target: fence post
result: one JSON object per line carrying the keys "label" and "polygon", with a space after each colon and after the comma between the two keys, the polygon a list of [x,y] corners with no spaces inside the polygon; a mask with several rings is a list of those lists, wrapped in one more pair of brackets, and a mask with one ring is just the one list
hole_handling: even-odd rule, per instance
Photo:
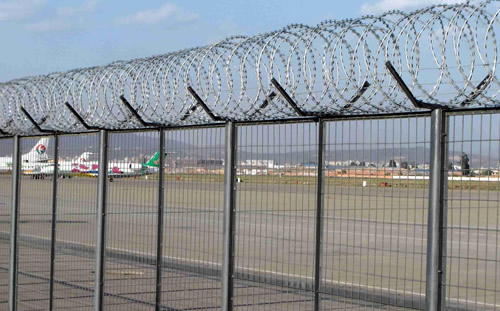
{"label": "fence post", "polygon": [[97,209],[96,236],[95,269],[94,292],[94,310],[99,311],[103,310],[104,290],[104,262],[106,227],[106,206],[108,166],[108,130],[100,130],[99,160],[98,167],[98,193]]}
{"label": "fence post", "polygon": [[447,181],[447,176],[445,176],[447,162],[446,125],[446,115],[442,109],[433,109],[431,115],[431,138],[430,146],[431,150],[430,161],[429,205],[428,208],[428,226],[427,249],[426,294],[426,311],[436,311],[441,310],[442,298],[443,256],[443,218],[445,189]]}
{"label": "fence post", "polygon": [[158,204],[157,227],[157,241],[156,274],[156,296],[155,311],[161,311],[162,293],[162,274],[163,242],[164,209],[164,172],[165,150],[165,133],[163,129],[159,130],[160,147],[159,170],[158,179],[159,177],[158,186]]}
{"label": "fence post", "polygon": [[324,200],[323,196],[324,190],[324,155],[325,133],[324,121],[319,118],[318,125],[318,163],[317,182],[316,205],[315,251],[314,299],[314,310],[317,311],[321,309],[320,293],[321,273],[322,242]]}
{"label": "fence post", "polygon": [[237,142],[237,129],[234,123],[230,121],[225,125],[225,141],[224,196],[224,208],[223,213],[224,217],[223,224],[223,255],[222,278],[222,311],[233,311],[234,269],[234,260],[235,224],[235,213],[236,191],[236,164]]}
{"label": "fence post", "polygon": [[57,190],[58,172],[59,136],[54,134],[54,157],[53,164],[54,166],[52,182],[52,208],[51,231],[50,261],[49,291],[49,310],[52,311],[54,307],[53,304],[54,294],[53,296],[54,286],[54,280],[55,258],[56,230],[57,210]]}
{"label": "fence post", "polygon": [[18,251],[18,233],[19,217],[20,195],[20,185],[21,163],[21,145],[20,138],[17,134],[14,138],[14,143],[12,173],[12,183],[11,206],[10,240],[9,286],[8,293],[8,307],[9,311],[16,311],[17,307],[17,273],[18,263],[17,259]]}

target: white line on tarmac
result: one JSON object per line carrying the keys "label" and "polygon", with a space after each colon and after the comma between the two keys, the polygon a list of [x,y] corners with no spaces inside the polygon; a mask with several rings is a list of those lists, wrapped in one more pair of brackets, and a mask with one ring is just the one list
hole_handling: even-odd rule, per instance
{"label": "white line on tarmac", "polygon": [[[426,294],[415,292],[399,290],[383,287],[377,287],[333,280],[322,280],[326,283],[346,286],[359,287],[375,290],[393,293],[417,296],[424,297]],[[249,271],[264,274],[276,275],[282,277],[294,278],[299,279],[314,280],[313,277],[298,275],[266,270],[257,269],[245,267],[235,266],[235,270]],[[193,263],[210,266],[222,266],[222,264],[213,262],[192,259],[168,256],[162,257],[170,260]],[[494,304],[475,301],[457,298],[447,298],[448,301],[485,306],[486,307],[500,308],[500,304]],[[117,251],[130,253],[135,255],[148,256],[154,256],[156,254],[140,252],[119,248],[106,247],[106,249]],[[91,248],[95,248],[95,245],[62,240],[57,241],[59,242],[85,246]],[[24,236],[36,238],[40,239],[42,237],[31,235],[24,235]]]}

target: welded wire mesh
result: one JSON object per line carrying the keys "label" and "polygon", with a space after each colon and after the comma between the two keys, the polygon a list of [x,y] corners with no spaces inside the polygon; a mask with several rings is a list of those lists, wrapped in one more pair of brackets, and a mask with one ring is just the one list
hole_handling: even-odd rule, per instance
{"label": "welded wire mesh", "polygon": [[164,209],[163,250],[162,306],[174,310],[220,310],[222,287],[220,276],[222,264],[222,245],[224,181],[224,128],[218,128],[185,130],[166,131],[165,136],[166,157],[165,162],[165,205]]}
{"label": "welded wire mesh", "polygon": [[468,310],[500,310],[500,181],[499,177],[500,141],[500,115],[496,113],[452,115],[448,118],[449,128],[449,162],[445,170],[448,177],[448,189],[446,198],[447,218],[444,228],[447,237],[445,259],[446,266],[444,284],[446,304],[448,309],[452,310],[458,306],[464,307]]}
{"label": "welded wire mesh", "polygon": [[[45,129],[56,129],[66,133],[98,128],[127,130],[147,127],[136,115],[168,129],[165,141],[167,154],[160,152],[158,131],[111,133],[108,147],[109,156],[108,191],[96,190],[96,177],[103,175],[96,160],[68,159],[83,151],[96,153],[97,136],[61,137],[60,164],[55,175],[49,137],[22,138],[17,284],[17,310],[47,310],[53,293],[55,309],[90,309],[93,303],[94,274],[104,276],[104,307],[110,310],[153,309],[158,289],[162,289],[161,307],[168,310],[220,310],[222,297],[222,280],[235,279],[233,303],[238,310],[313,310],[318,295],[323,310],[424,309],[426,281],[426,259],[436,258],[427,249],[427,215],[431,139],[428,115],[413,114],[424,101],[456,112],[447,118],[449,133],[446,147],[449,161],[439,168],[445,175],[443,261],[442,271],[430,267],[443,277],[443,304],[450,310],[500,310],[499,224],[500,220],[500,117],[485,108],[498,108],[497,39],[499,17],[498,0],[432,6],[410,13],[397,12],[340,21],[325,21],[315,26],[291,25],[280,30],[251,37],[235,36],[211,45],[128,62],[16,80],[0,84],[0,133],[30,135],[38,133],[28,114]],[[223,212],[225,191],[236,191],[234,251],[234,275],[223,275],[223,249],[232,249],[223,243]],[[237,146],[225,146],[222,128],[180,129],[175,127],[229,121],[243,121],[259,125],[237,124]],[[0,241],[8,240],[9,186],[0,166]],[[236,149],[236,190],[224,185],[225,149]],[[297,115],[327,118],[324,160],[319,163],[318,123],[310,118],[302,123],[290,123]],[[97,265],[95,239],[104,232],[104,266]],[[97,193],[108,194],[105,215],[96,215]],[[0,243],[0,273],[6,277],[7,246]],[[52,218],[54,197],[52,187],[59,176],[57,220]],[[418,100],[408,100],[397,72]],[[0,282],[0,305],[5,305],[6,281]],[[456,113],[469,108],[483,109],[475,115]],[[11,153],[0,140],[0,156]],[[106,219],[107,227],[96,228],[99,219]],[[162,207],[163,227],[156,227]],[[441,232],[430,227],[429,238]],[[165,194],[165,203],[159,207],[160,194]],[[276,125],[257,124],[275,119]],[[396,113],[400,116],[366,117]],[[54,292],[50,292],[50,279],[54,280]],[[50,242],[57,232],[57,244]],[[155,282],[162,272],[161,285]],[[165,167],[157,166],[165,157]],[[430,205],[435,212],[440,203]]]}
{"label": "welded wire mesh", "polygon": [[[324,161],[319,163],[318,122],[237,125],[236,166],[234,305],[237,310],[314,310],[316,252],[320,255],[319,299],[322,310],[387,310],[424,309],[426,280],[428,198],[430,159],[430,117],[426,114],[372,118],[341,118],[325,121]],[[164,222],[162,228],[161,307],[167,310],[220,310],[222,299],[224,177],[226,144],[224,127],[165,130],[165,154],[160,154],[159,131],[110,133],[108,148],[108,187],[104,290],[104,310],[150,310],[155,306],[156,292],[160,171],[164,172]],[[446,178],[443,269],[443,300],[448,310],[498,310],[500,259],[499,241],[500,177],[500,113],[481,111],[475,114],[453,113],[447,117],[447,163],[441,168]],[[98,135],[59,135],[55,258],[53,302],[56,310],[88,310],[93,308],[94,292],[98,158]],[[48,310],[49,298],[53,171],[53,140],[49,137],[21,138],[22,165],[18,262],[18,310]],[[0,172],[0,273],[4,276],[0,288],[0,305],[6,305],[7,295],[10,198],[12,138],[0,141],[0,158],[6,169]],[[318,203],[318,173],[321,166],[324,174],[323,190]],[[319,203],[322,207],[320,223],[316,223]],[[321,236],[315,231],[318,225],[322,228]],[[315,241],[322,237],[319,250]],[[163,155],[164,168],[158,166]]]}
{"label": "welded wire mesh", "polygon": [[325,149],[325,185],[324,192],[322,270],[321,291],[325,310],[386,309],[423,308],[425,289],[425,267],[426,255],[429,146],[429,117],[406,117],[408,118],[351,120],[327,122]]}
{"label": "welded wire mesh", "polygon": [[159,150],[159,138],[158,131],[152,132],[128,133],[111,133],[109,138],[108,185],[105,263],[105,290],[104,309],[134,310],[147,309],[154,305],[155,300],[156,268],[154,261],[156,254],[157,215],[158,211],[157,199],[158,195],[158,167],[153,163],[155,155]]}
{"label": "welded wire mesh", "polygon": [[18,279],[17,290],[18,294],[17,301],[17,310],[48,310],[49,300],[50,254],[50,247],[52,212],[52,187],[51,178],[46,176],[42,169],[51,166],[46,160],[52,152],[50,148],[51,139],[47,137],[42,138],[21,138],[21,147],[22,153],[21,162],[22,175],[20,185],[22,195],[20,200],[19,215]]}
{"label": "welded wire mesh", "polygon": [[89,135],[68,135],[59,137],[59,155],[57,189],[56,228],[56,236],[54,274],[54,310],[90,310],[93,304],[94,260],[96,221],[96,196],[97,178],[91,173],[98,166],[98,135],[93,134]]}
{"label": "welded wire mesh", "polygon": [[235,292],[234,304],[236,310],[311,310],[313,306],[311,287],[314,270],[314,256],[317,160],[317,125],[313,123],[255,126],[238,126],[237,167],[236,217]]}
{"label": "welded wire mesh", "polygon": [[[427,270],[443,277],[444,308],[455,310],[500,310],[499,224],[500,220],[500,116],[485,110],[499,107],[497,66],[498,0],[432,6],[410,13],[397,12],[340,21],[326,21],[314,26],[293,24],[280,30],[251,37],[235,36],[211,45],[127,62],[0,83],[0,135],[32,135],[39,132],[28,114],[42,127],[68,133],[104,128],[118,130],[149,128],[139,133],[115,132],[102,144],[109,154],[107,192],[96,188],[100,172],[97,157],[97,136],[61,136],[60,163],[55,175],[49,137],[22,138],[17,281],[17,310],[48,310],[51,296],[56,310],[93,308],[94,275],[104,275],[104,307],[108,310],[151,310],[157,300],[165,310],[217,310],[232,290],[222,293],[223,281],[234,278],[234,297],[228,297],[238,310],[313,310],[319,294],[321,310],[424,309],[427,259],[435,259],[427,234],[431,142],[429,117],[416,112],[423,101],[456,111],[447,118],[449,133],[446,146],[447,162],[441,168],[446,186],[443,228],[443,267]],[[10,188],[8,184],[9,148],[3,138],[0,143],[0,277],[0,307],[6,304]],[[224,231],[224,199],[230,197],[226,191],[235,191],[235,215],[235,233]],[[253,125],[237,123],[237,145],[225,146],[224,131],[213,122],[244,121]],[[318,120],[296,121],[297,115],[326,118],[324,161],[319,162]],[[224,161],[226,149],[236,150],[236,187],[224,183],[224,169],[233,169]],[[97,265],[95,241],[104,232],[104,266]],[[158,131],[151,131],[152,125],[169,128],[165,136],[166,154],[160,151]],[[52,188],[58,179],[57,219],[52,219],[54,195]],[[408,100],[401,82],[396,83],[398,72],[417,100]],[[104,215],[97,215],[97,194],[107,201]],[[430,213],[429,238],[442,232],[430,226],[436,213]],[[234,234],[234,255],[222,251],[230,248],[228,234]],[[221,259],[234,256],[235,267],[230,270]],[[178,127],[209,124],[213,128],[187,129]],[[483,109],[476,114],[456,112],[471,108]],[[366,116],[395,113],[400,116],[372,117]],[[107,226],[96,228],[99,219],[105,219]],[[136,115],[152,122],[148,127]],[[271,126],[258,123],[275,119]],[[441,207],[436,203],[429,207],[434,211]],[[57,244],[50,244],[55,232]],[[157,165],[165,157],[164,168]],[[233,269],[234,275],[221,275]],[[157,225],[164,216],[163,228]]]}
{"label": "welded wire mesh", "polygon": [[8,280],[9,258],[9,247],[11,212],[11,182],[13,142],[13,139],[0,139],[0,309],[6,308],[8,300]]}

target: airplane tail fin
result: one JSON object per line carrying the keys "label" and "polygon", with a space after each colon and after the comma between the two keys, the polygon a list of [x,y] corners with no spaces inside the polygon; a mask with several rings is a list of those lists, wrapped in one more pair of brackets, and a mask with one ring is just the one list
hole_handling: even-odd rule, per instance
{"label": "airplane tail fin", "polygon": [[159,167],[160,159],[160,153],[158,150],[149,160],[149,161],[144,164],[144,166],[149,167],[154,167],[158,168]]}
{"label": "airplane tail fin", "polygon": [[85,162],[89,161],[90,156],[91,156],[94,154],[90,152],[85,152],[81,154],[76,160],[79,164],[81,162]]}
{"label": "airplane tail fin", "polygon": [[50,139],[48,137],[44,137],[39,140],[30,151],[22,156],[22,161],[25,162],[23,161],[35,162],[48,160],[48,156],[47,152],[49,147],[49,143]]}

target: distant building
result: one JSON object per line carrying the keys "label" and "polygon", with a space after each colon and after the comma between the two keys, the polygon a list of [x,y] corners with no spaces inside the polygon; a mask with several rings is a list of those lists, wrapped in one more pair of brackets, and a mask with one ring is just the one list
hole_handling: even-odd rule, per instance
{"label": "distant building", "polygon": [[209,159],[202,159],[197,161],[198,166],[205,167],[216,167],[225,165],[223,160]]}
{"label": "distant building", "polygon": [[269,169],[271,169],[276,168],[275,164],[273,160],[246,160],[244,161],[240,161],[238,165],[240,166],[257,167],[265,167]]}

